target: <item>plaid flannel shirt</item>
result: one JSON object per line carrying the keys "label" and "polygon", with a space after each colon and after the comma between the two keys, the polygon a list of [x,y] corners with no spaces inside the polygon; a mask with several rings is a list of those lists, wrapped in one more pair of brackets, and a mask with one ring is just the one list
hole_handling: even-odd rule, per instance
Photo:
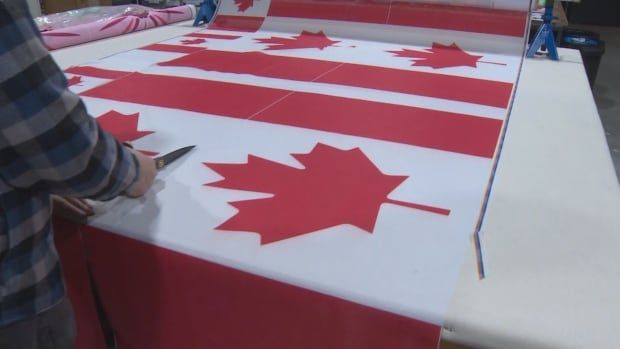
{"label": "plaid flannel shirt", "polygon": [[119,195],[138,178],[137,159],[111,136],[102,131],[94,119],[89,116],[80,98],[68,90],[64,74],[57,66],[43,45],[38,31],[23,0],[0,0],[0,327],[31,317],[57,304],[64,296],[64,287],[58,256],[54,246],[51,222],[51,194],[106,200]]}

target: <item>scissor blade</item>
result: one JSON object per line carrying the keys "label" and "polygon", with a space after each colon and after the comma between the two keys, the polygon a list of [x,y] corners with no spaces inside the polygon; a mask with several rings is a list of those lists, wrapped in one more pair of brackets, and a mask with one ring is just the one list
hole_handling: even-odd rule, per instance
{"label": "scissor blade", "polygon": [[154,158],[156,164],[156,168],[159,170],[175,161],[184,155],[195,147],[194,145],[190,146],[187,146],[173,151],[167,154]]}

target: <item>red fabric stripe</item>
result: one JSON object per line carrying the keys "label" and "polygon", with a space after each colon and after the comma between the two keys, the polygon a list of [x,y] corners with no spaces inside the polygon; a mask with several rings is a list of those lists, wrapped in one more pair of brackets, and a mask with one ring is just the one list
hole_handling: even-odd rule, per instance
{"label": "red fabric stripe", "polygon": [[206,48],[191,46],[174,45],[166,44],[153,44],[146,46],[142,47],[139,49],[146,50],[159,51],[168,52],[187,53],[191,53],[203,50]]}
{"label": "red fabric stripe", "polygon": [[238,31],[256,32],[262,25],[264,21],[264,17],[237,16],[217,15],[213,21],[209,25],[209,29],[231,30]]}
{"label": "red fabric stripe", "polygon": [[[502,125],[500,120],[369,101],[237,84],[188,78],[150,75],[136,73],[84,92],[84,96],[94,97],[219,115],[238,118],[251,118],[255,120],[391,141],[454,152],[492,158]],[[208,91],[210,98],[197,98],[193,92]]]}
{"label": "red fabric stripe", "polygon": [[[196,79],[135,73],[126,77],[89,90],[81,94],[84,96],[95,97],[128,102],[200,112],[245,119],[249,118],[258,111],[267,107],[275,101],[287,95],[289,91]],[[205,99],[199,96],[204,93],[208,93],[209,97]]]}
{"label": "red fabric stripe", "polygon": [[181,348],[280,349],[341,349],[345,348],[366,349],[388,348],[393,349],[434,349],[438,346],[441,330],[438,326],[251,274],[138,241],[92,228],[86,228],[84,237],[95,280],[99,288],[103,303],[122,348],[141,348],[158,349]]}
{"label": "red fabric stripe", "polygon": [[271,0],[268,16],[273,17],[290,17],[312,19],[335,20],[368,23],[373,23],[386,24],[389,12],[390,3],[385,1],[380,2],[368,0],[352,1],[344,1],[340,0],[330,1],[300,0]]}
{"label": "red fabric stripe", "polygon": [[402,1],[380,2],[365,0],[353,2],[349,1],[277,0],[272,0],[267,16],[278,17],[288,17],[312,19],[335,20],[368,23],[386,24],[473,32],[520,37],[524,36],[527,19],[527,12],[447,5],[412,3]]}
{"label": "red fabric stripe", "polygon": [[479,8],[463,6],[437,5],[431,4],[398,2],[393,2],[388,24],[452,30],[521,37],[525,36],[528,12]]}
{"label": "red fabric stripe", "polygon": [[120,71],[105,69],[98,68],[89,66],[73,66],[65,70],[66,73],[93,77],[107,79],[117,79],[132,73],[130,72]]}
{"label": "red fabric stripe", "polygon": [[165,66],[173,66],[192,67],[210,71],[238,73],[293,80],[322,82],[425,96],[505,108],[510,98],[513,85],[509,83],[463,77],[370,66],[364,65],[290,57],[268,55],[261,52],[235,52],[206,50],[159,64]]}
{"label": "red fabric stripe", "polygon": [[396,105],[305,93],[295,93],[259,114],[253,120],[262,121],[384,140],[466,154],[481,156],[489,158],[493,157],[502,124],[499,120]]}
{"label": "red fabric stripe", "polygon": [[506,108],[512,93],[513,84],[502,82],[454,76],[377,67],[370,69],[366,65],[344,64],[337,69],[328,73],[315,81],[320,82],[349,85],[390,91],[478,104],[502,108]]}
{"label": "red fabric stripe", "polygon": [[158,65],[167,66],[173,66],[192,67],[210,71],[230,72],[234,73],[258,75],[262,76],[305,81],[311,81],[342,63],[335,62],[289,57],[285,57],[269,55],[261,52],[235,52],[212,50],[206,50],[165,62]]}
{"label": "red fabric stripe", "polygon": [[189,37],[208,38],[215,39],[230,40],[234,40],[240,38],[240,36],[228,35],[215,34],[199,33],[189,33],[191,34],[186,34],[183,36]]}

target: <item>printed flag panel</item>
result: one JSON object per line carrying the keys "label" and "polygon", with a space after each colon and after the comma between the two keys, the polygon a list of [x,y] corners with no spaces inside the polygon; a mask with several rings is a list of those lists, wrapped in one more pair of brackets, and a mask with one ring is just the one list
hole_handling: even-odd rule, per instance
{"label": "printed flag panel", "polygon": [[[106,115],[110,109],[124,115],[140,114],[138,131],[158,131],[136,141],[135,146],[164,153],[188,144],[197,144],[197,149],[162,173],[145,206],[134,200],[121,199],[109,204],[93,222],[95,226],[245,271],[436,324],[440,324],[452,290],[444,287],[446,280],[456,278],[461,257],[472,231],[463,231],[463,226],[473,227],[478,216],[492,161],[486,158],[366,138],[234,118],[223,118],[217,115],[85,97],[92,115]],[[241,206],[273,196],[273,188],[241,183],[224,189],[217,183],[223,180],[257,180],[263,175],[280,184],[288,184],[291,190],[306,189],[321,190],[325,197],[318,205],[295,195],[283,205],[307,207],[299,212],[271,211],[274,228],[297,229],[306,233],[265,244],[261,234],[263,222],[255,222],[256,226],[241,221],[235,229],[235,215],[246,216]],[[311,224],[323,217],[317,209],[347,198],[333,188],[347,185],[363,194],[367,191],[381,198],[372,209],[343,205],[353,211],[329,221],[318,229]],[[303,162],[304,155],[315,154],[328,147],[337,155],[325,154],[318,159],[320,168],[335,171],[308,179],[301,175],[280,175],[282,171],[297,172],[310,166],[310,162]],[[360,170],[346,176],[337,165],[349,160],[331,157],[356,152],[354,165],[373,170]],[[376,218],[367,223],[346,220],[359,209]],[[248,164],[247,174],[227,174],[226,165]],[[382,177],[398,179],[383,189],[372,189]],[[449,210],[449,215],[412,207],[408,203]],[[331,176],[337,183],[320,182],[311,188],[307,181],[324,180]],[[261,164],[271,164],[277,171],[264,173]],[[271,204],[267,201],[258,210],[264,214]],[[375,173],[376,178],[361,175]],[[416,273],[407,273],[415,265]],[[302,221],[288,219],[301,216]]]}
{"label": "printed flag panel", "polygon": [[[396,338],[392,348],[431,347],[436,343],[470,237],[479,218],[503,134],[522,59],[529,1],[495,1],[495,7],[457,6],[455,2],[230,0],[222,1],[210,28],[105,58],[65,71],[72,90],[80,94],[103,128],[147,154],[162,154],[189,144],[197,148],[160,173],[152,191],[142,200],[120,199],[99,205],[92,239],[103,246],[131,244],[139,255],[151,246],[167,273],[179,267],[174,278],[164,278],[162,286],[173,291],[177,282],[189,282],[195,273],[226,284],[233,270],[255,299],[271,298],[275,289],[283,290],[281,305],[272,304],[277,325],[303,337],[299,323],[290,320],[286,308],[306,297],[318,297],[299,312],[321,309],[306,318],[307,329],[317,332],[309,323],[328,316],[333,300],[347,304],[331,325],[338,326],[363,312],[367,316],[360,326],[386,325],[375,312],[386,314],[397,330],[365,333],[378,338]],[[106,267],[111,262],[102,255],[96,258],[104,296],[114,321],[120,324],[147,313],[128,311],[117,304],[124,296],[113,286],[120,282],[136,289],[156,288],[157,280],[113,276]],[[200,298],[204,292],[218,298],[231,289],[211,292],[201,283],[178,291],[187,300]],[[325,329],[324,347],[340,348],[335,335]],[[262,348],[294,343],[268,336]],[[440,20],[434,13],[463,14],[459,21]],[[168,319],[180,319],[173,305],[161,309]],[[138,332],[134,332],[132,346],[147,346]],[[153,273],[146,263],[135,266],[139,275]],[[208,303],[200,303],[195,314],[209,313]],[[421,337],[405,336],[406,328],[421,333]],[[248,335],[243,345],[256,342],[258,336]],[[204,338],[218,348],[217,337]],[[192,337],[179,327],[179,337]],[[132,306],[145,307],[137,297]],[[235,306],[248,307],[241,299]],[[123,236],[114,238],[102,230]]]}

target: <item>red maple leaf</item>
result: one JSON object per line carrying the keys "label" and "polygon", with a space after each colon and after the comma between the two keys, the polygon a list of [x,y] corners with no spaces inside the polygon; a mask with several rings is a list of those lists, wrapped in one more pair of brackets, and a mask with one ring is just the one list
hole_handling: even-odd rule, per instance
{"label": "red maple leaf", "polygon": [[246,164],[228,164],[206,163],[204,164],[225,178],[205,185],[216,187],[273,194],[273,197],[233,202],[229,203],[240,212],[216,228],[220,230],[256,232],[261,235],[261,244],[270,243],[344,224],[351,224],[372,234],[380,208],[383,203],[390,203],[441,214],[448,215],[448,210],[388,199],[387,195],[409,177],[383,174],[359,148],[343,150],[319,143],[309,154],[292,154],[305,168],[300,169],[250,155]]}
{"label": "red maple leaf", "polygon": [[483,56],[471,55],[464,51],[454,43],[451,45],[445,45],[437,43],[433,43],[432,48],[421,51],[417,50],[403,49],[399,51],[387,51],[395,54],[399,57],[403,57],[412,58],[413,64],[411,65],[422,66],[427,66],[435,69],[461,66],[476,67],[478,62]]}
{"label": "red maple leaf", "polygon": [[264,50],[300,49],[298,48],[317,48],[322,50],[326,47],[339,43],[340,41],[331,40],[321,31],[314,33],[304,30],[300,34],[291,38],[275,37],[253,39],[261,43],[268,44],[268,47]]}
{"label": "red maple leaf", "polygon": [[150,134],[155,133],[152,131],[139,131],[137,130],[139,118],[139,113],[132,114],[128,115],[122,114],[112,110],[100,116],[96,119],[100,126],[106,131],[113,135],[118,141],[122,143],[136,140]]}
{"label": "red maple leaf", "polygon": [[82,78],[83,77],[75,75],[77,76],[73,76],[67,80],[68,86],[71,86],[79,84],[82,82]]}
{"label": "red maple leaf", "polygon": [[201,38],[197,38],[195,39],[186,39],[181,41],[181,43],[185,45],[200,44],[205,43],[207,40]]}
{"label": "red maple leaf", "polygon": [[235,4],[237,5],[238,9],[239,12],[243,12],[247,10],[249,8],[253,6],[254,2],[254,0],[235,0]]}

